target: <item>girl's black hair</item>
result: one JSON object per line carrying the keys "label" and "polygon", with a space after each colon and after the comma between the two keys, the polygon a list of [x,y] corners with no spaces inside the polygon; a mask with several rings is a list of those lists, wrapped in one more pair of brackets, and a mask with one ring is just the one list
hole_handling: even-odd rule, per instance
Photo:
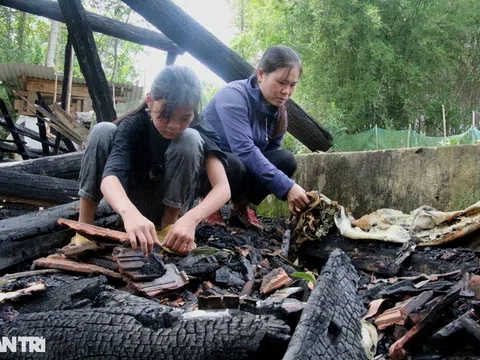
{"label": "girl's black hair", "polygon": [[[164,68],[156,77],[153,82],[150,93],[153,100],[165,100],[165,105],[162,110],[161,117],[169,118],[173,110],[178,106],[185,106],[193,109],[195,116],[195,120],[198,116],[201,99],[201,84],[195,73],[189,67],[175,65],[171,65]],[[145,100],[139,107],[132,111],[115,120],[114,123],[117,124],[125,118],[139,113],[147,109],[147,104]]]}

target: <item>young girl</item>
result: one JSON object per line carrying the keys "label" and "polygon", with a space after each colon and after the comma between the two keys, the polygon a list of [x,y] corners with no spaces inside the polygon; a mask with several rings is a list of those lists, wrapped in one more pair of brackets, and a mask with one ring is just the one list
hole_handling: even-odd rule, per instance
{"label": "young girl", "polygon": [[[287,200],[291,213],[297,208],[303,208],[309,202],[304,189],[294,182],[291,178],[296,169],[296,160],[291,152],[279,149],[287,128],[287,114],[285,104],[294,92],[302,73],[302,66],[298,55],[291,48],[284,46],[273,46],[266,51],[261,59],[255,74],[247,79],[231,82],[218,92],[203,110],[204,117],[216,131],[220,138],[220,148],[226,152],[228,160],[227,176],[231,187],[233,208],[230,216],[238,218],[246,225],[263,228],[253,211],[248,206],[249,202],[258,205],[268,194],[273,193],[280,199]],[[211,223],[223,223],[221,213],[217,212],[206,220]]]}
{"label": "young girl", "polygon": [[[160,228],[173,224],[163,244],[176,252],[185,253],[193,250],[195,229],[199,222],[221,208],[230,199],[230,190],[224,167],[225,155],[217,146],[218,137],[208,124],[199,118],[198,110],[201,99],[201,84],[191,69],[179,66],[168,66],[157,75],[142,107],[112,123],[102,122],[94,126],[87,140],[87,145],[81,165],[80,178],[80,222],[89,223],[93,222],[98,203],[103,196],[110,206],[121,216],[133,250],[140,246],[144,254],[151,252],[155,243],[159,245],[155,224]],[[188,207],[195,197],[200,176],[206,172],[212,189],[198,206],[188,211]],[[80,244],[95,247],[94,243],[76,234],[67,248],[71,255]]]}

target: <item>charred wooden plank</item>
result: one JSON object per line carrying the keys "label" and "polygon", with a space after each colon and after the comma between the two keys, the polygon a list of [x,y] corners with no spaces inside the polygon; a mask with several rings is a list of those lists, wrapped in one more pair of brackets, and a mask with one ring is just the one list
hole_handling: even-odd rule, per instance
{"label": "charred wooden plank", "polygon": [[424,319],[423,319],[407,332],[407,334],[395,342],[389,349],[389,354],[392,360],[399,360],[407,358],[408,354],[408,348],[419,341],[424,339],[429,336],[433,326],[442,318],[442,312],[454,302],[458,297],[461,289],[456,289],[444,296],[442,300],[433,307]]}
{"label": "charred wooden plank", "polygon": [[83,223],[73,220],[63,218],[58,219],[58,224],[66,226],[74,230],[78,233],[84,236],[93,240],[108,239],[113,240],[120,243],[124,243],[129,241],[128,235],[124,232],[114,230],[90,224]]}
{"label": "charred wooden plank", "polygon": [[428,301],[433,297],[433,291],[425,291],[419,295],[406,300],[398,304],[393,308],[387,310],[375,319],[375,324],[379,330],[383,330],[389,326],[396,325],[406,325],[409,315],[414,311],[418,310]]}
{"label": "charred wooden plank", "polygon": [[360,322],[362,307],[357,296],[357,281],[358,275],[350,260],[346,254],[340,250],[336,250],[331,254],[327,263],[323,268],[320,276],[303,312],[299,323],[293,335],[287,351],[284,357],[285,360],[292,359],[365,359],[366,357],[362,344],[361,326]]}
{"label": "charred wooden plank", "polygon": [[78,179],[82,159],[84,151],[79,151],[71,153],[37,159],[33,159],[19,162],[6,163],[0,164],[0,169],[8,169],[25,173],[45,175],[57,178],[76,180]]}
{"label": "charred wooden plank", "polygon": [[[176,43],[195,57],[223,79],[228,82],[249,77],[255,71],[251,65],[219,40],[170,0],[121,0],[141,15]],[[287,103],[288,114],[290,118],[288,131],[312,151],[319,150],[326,151],[331,147],[332,135],[290,99]]]}
{"label": "charred wooden plank", "polygon": [[152,252],[145,257],[141,251],[132,250],[134,249],[118,247],[113,250],[112,258],[118,265],[119,271],[124,275],[134,281],[144,281],[153,280],[162,276],[167,272],[165,266],[157,253]]}
{"label": "charred wooden plank", "polygon": [[[128,306],[43,312],[20,315],[14,319],[4,323],[0,330],[3,336],[43,336],[49,349],[44,355],[44,359],[61,359],[79,356],[89,358],[106,358],[117,359],[124,358],[147,359],[226,359],[234,360],[247,359],[279,359],[289,340],[289,327],[283,322],[272,317],[256,316],[242,312],[218,312],[210,316],[195,312],[185,316],[175,317],[153,306],[132,305]],[[26,359],[32,354],[7,352],[5,359]]]}
{"label": "charred wooden plank", "polygon": [[88,89],[97,118],[97,122],[106,121],[113,121],[116,117],[116,112],[113,105],[113,101],[110,95],[110,90],[100,60],[89,20],[80,0],[60,0],[58,2],[65,18],[69,34],[83,75],[86,81]]}
{"label": "charred wooden plank", "polygon": [[[161,33],[129,24],[116,20],[93,13],[87,11],[87,17],[92,26],[93,31],[101,33],[121,39],[177,54],[184,54],[185,51],[177,46],[174,42]],[[4,5],[21,11],[44,17],[61,22],[66,22],[59,5],[55,1],[43,0],[0,0],[0,5]]]}
{"label": "charred wooden plank", "polygon": [[149,281],[133,281],[129,283],[129,287],[133,288],[142,293],[148,297],[154,297],[164,293],[167,293],[180,288],[187,284],[189,280],[187,275],[183,271],[179,271],[174,264],[165,264],[166,271],[165,275],[159,278]]}
{"label": "charred wooden plank", "polygon": [[283,268],[276,268],[269,273],[263,278],[262,283],[259,291],[263,294],[268,294],[273,291],[285,286],[288,286],[292,281]]}
{"label": "charred wooden plank", "polygon": [[19,202],[28,203],[40,206],[50,206],[67,203],[78,200],[78,182],[72,180],[60,179],[47,176],[32,174],[28,174],[6,169],[7,168],[0,168],[0,198]]}
{"label": "charred wooden plank", "polygon": [[95,265],[82,263],[69,259],[60,255],[52,255],[45,258],[41,258],[34,261],[32,267],[35,268],[39,267],[42,268],[65,270],[78,273],[91,274],[102,274],[108,276],[112,278],[116,278],[120,279],[121,277],[120,273],[115,272],[111,270]]}

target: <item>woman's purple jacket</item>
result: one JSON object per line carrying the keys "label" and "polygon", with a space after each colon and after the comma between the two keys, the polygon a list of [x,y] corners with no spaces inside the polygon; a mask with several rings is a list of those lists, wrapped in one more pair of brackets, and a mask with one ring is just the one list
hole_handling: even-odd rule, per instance
{"label": "woman's purple jacket", "polygon": [[216,131],[220,138],[220,146],[221,150],[233,153],[242,161],[248,171],[261,181],[261,183],[280,199],[285,199],[288,192],[295,182],[279,170],[264,157],[263,152],[278,149],[285,134],[275,139],[270,138],[274,130],[274,125],[277,120],[278,108],[269,109],[264,101],[254,75],[247,79],[231,82],[221,89],[204,108],[202,115]]}

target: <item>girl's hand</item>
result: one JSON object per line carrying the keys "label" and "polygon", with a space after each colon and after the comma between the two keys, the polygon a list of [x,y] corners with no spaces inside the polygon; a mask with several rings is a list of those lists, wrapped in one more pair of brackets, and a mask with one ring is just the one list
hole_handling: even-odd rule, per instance
{"label": "girl's hand", "polygon": [[157,236],[154,224],[144,216],[135,208],[126,213],[122,216],[125,229],[128,235],[132,247],[136,252],[139,244],[145,257],[153,250],[154,245],[160,245]]}
{"label": "girl's hand", "polygon": [[290,189],[288,193],[287,194],[288,205],[290,213],[294,215],[296,212],[296,208],[298,209],[302,209],[306,207],[309,203],[310,201],[307,196],[305,191],[302,187],[297,184],[294,184]]}
{"label": "girl's hand", "polygon": [[162,245],[178,253],[185,254],[191,251],[196,247],[194,242],[195,236],[195,230],[198,223],[193,219],[187,213],[176,221],[172,226],[167,235]]}

